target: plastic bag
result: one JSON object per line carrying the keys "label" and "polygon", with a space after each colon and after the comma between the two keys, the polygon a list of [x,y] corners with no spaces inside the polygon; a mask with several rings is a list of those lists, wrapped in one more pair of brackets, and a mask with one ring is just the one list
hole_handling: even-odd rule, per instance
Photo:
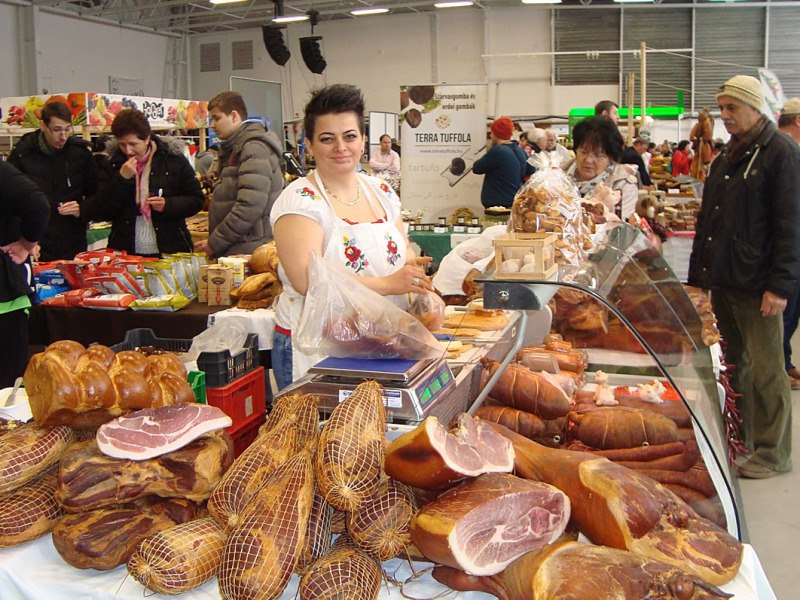
{"label": "plastic bag", "polygon": [[233,355],[239,352],[244,346],[248,333],[249,319],[238,317],[231,317],[215,323],[193,338],[192,344],[186,355],[186,361],[196,361],[201,352],[218,352],[226,349]]}
{"label": "plastic bag", "polygon": [[586,248],[592,246],[588,230],[584,231],[585,226],[583,220],[580,194],[575,184],[557,164],[553,165],[551,161],[552,155],[541,153],[534,158],[539,162],[538,169],[518,193],[512,206],[511,231],[528,233],[541,232],[556,233],[560,238],[556,244],[556,262],[562,264],[579,265],[587,258]]}
{"label": "plastic bag", "polygon": [[426,294],[417,294],[410,306],[408,312],[416,318],[430,331],[434,331],[442,327],[445,321],[445,310],[446,306],[444,301],[439,295],[434,292],[430,292]]}
{"label": "plastic bag", "polygon": [[443,295],[464,295],[462,285],[465,278],[470,271],[474,269],[484,272],[494,259],[495,254],[492,240],[505,234],[507,230],[506,225],[498,225],[485,229],[480,236],[466,240],[460,243],[443,258],[439,269],[432,279],[433,286]]}
{"label": "plastic bag", "polygon": [[334,357],[427,359],[441,357],[443,348],[421,322],[380,295],[359,283],[357,278],[325,261],[313,252],[309,264],[309,286],[297,331],[293,333],[293,342],[301,352],[312,354],[323,354]]}

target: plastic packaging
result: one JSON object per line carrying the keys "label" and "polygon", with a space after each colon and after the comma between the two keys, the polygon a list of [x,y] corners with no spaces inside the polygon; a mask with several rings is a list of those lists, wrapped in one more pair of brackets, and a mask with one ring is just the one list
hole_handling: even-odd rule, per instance
{"label": "plastic packaging", "polygon": [[430,332],[439,329],[445,323],[445,310],[446,306],[444,301],[439,295],[434,292],[430,292],[426,294],[416,294],[410,306],[408,312],[418,319]]}
{"label": "plastic packaging", "polygon": [[231,317],[215,323],[195,337],[187,354],[187,360],[197,360],[201,352],[219,352],[227,349],[232,355],[243,348],[247,339],[249,322],[246,318]]}

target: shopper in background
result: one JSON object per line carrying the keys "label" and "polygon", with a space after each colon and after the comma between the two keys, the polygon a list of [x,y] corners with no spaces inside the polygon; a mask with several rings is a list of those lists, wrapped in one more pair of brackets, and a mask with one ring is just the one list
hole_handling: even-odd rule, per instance
{"label": "shopper in background", "polygon": [[283,189],[283,177],[281,167],[282,151],[280,139],[274,132],[267,131],[261,123],[249,119],[245,101],[238,92],[226,91],[215,96],[208,105],[212,128],[222,141],[217,159],[216,178],[209,208],[209,238],[195,243],[195,250],[213,258],[235,254],[251,254],[257,247],[274,239],[269,217],[271,208]]}
{"label": "shopper in background", "polygon": [[623,152],[620,161],[623,164],[635,165],[638,169],[638,173],[642,186],[649,189],[652,185],[648,170],[643,156],[647,149],[648,139],[641,137],[636,137],[632,146],[626,148]]}
{"label": "shopper in background", "polygon": [[[785,367],[790,379],[791,389],[795,390],[800,389],[800,372],[792,362],[792,354],[791,341],[800,321],[800,284],[788,300],[787,305],[783,313],[783,348]],[[778,122],[779,130],[793,139],[795,143],[800,144],[800,98],[792,98],[786,102],[781,111]]]}
{"label": "shopper in background", "polygon": [[558,138],[555,130],[549,128],[544,130],[544,135],[542,139],[543,146],[541,150],[548,152],[555,152],[558,158],[558,166],[563,169],[567,169],[571,165],[573,158],[565,147],[558,143]]}
{"label": "shopper in background", "polygon": [[567,173],[573,177],[583,198],[593,198],[597,185],[603,184],[615,191],[620,191],[620,200],[612,210],[622,219],[626,220],[634,213],[638,195],[638,180],[633,168],[629,165],[619,163],[623,150],[623,139],[615,122],[609,117],[604,115],[592,117],[581,122],[573,129],[573,146],[576,156],[576,161]]}
{"label": "shopper in background", "polygon": [[650,162],[655,154],[657,146],[654,142],[648,141],[647,146],[645,150],[641,155],[645,168],[649,177],[650,169]]}
{"label": "shopper in background", "polygon": [[731,137],[723,152],[712,162],[705,185],[689,267],[689,284],[710,290],[712,305],[725,343],[727,360],[736,365],[733,375],[733,388],[741,395],[738,399],[745,442],[752,453],[747,461],[738,466],[739,475],[748,478],[766,478],[791,470],[791,422],[792,406],[789,380],[784,367],[782,350],[783,334],[782,314],[800,279],[800,150],[794,141],[781,134],[765,114],[764,94],[759,80],[750,76],[734,76],[718,90],[717,99],[724,125]]}
{"label": "shopper in background", "polygon": [[211,167],[214,159],[217,155],[219,150],[219,143],[214,143],[209,145],[207,150],[198,152],[195,158],[195,171],[201,175],[206,175]]}
{"label": "shopper in background", "polygon": [[50,213],[48,199],[39,187],[9,163],[0,161],[0,249],[3,253],[0,257],[0,332],[3,342],[0,346],[0,388],[13,386],[16,378],[22,375],[27,364],[29,335],[28,326],[28,311],[34,291],[31,258],[37,242],[45,232]]}
{"label": "shopper in background", "polygon": [[311,253],[315,252],[327,260],[351,270],[361,283],[406,309],[409,293],[425,293],[433,288],[423,269],[430,258],[415,258],[405,234],[401,216],[399,199],[390,187],[380,179],[355,173],[364,149],[365,137],[364,100],[360,90],[352,85],[337,84],[315,90],[305,108],[304,125],[307,146],[316,160],[316,171],[289,184],[275,204],[271,217],[280,264],[279,269],[284,288],[275,303],[276,321],[271,363],[279,390],[304,374],[307,369],[323,357],[306,355],[293,348],[291,334],[299,322],[308,286],[308,267]]}
{"label": "shopper in background", "polygon": [[672,156],[671,166],[672,170],[671,172],[674,177],[682,175],[689,175],[691,166],[691,158],[688,153],[687,149],[690,144],[689,140],[681,140],[678,145]]}
{"label": "shopper in background", "polygon": [[110,128],[115,139],[109,145],[110,157],[101,165],[98,192],[89,205],[90,218],[113,221],[107,247],[142,256],[158,256],[165,253],[188,252],[192,250],[191,237],[184,220],[197,213],[202,207],[203,195],[194,171],[183,152],[184,144],[179,138],[158,136],[152,132],[146,116],[137,109],[124,109],[117,114]]}
{"label": "shopper in background", "polygon": [[491,134],[486,154],[473,163],[473,173],[485,175],[481,191],[481,202],[485,209],[496,206],[511,208],[514,198],[522,183],[523,179],[534,171],[533,167],[527,163],[527,156],[517,143],[511,143],[514,127],[513,122],[507,117],[500,117],[492,122],[490,128]]}
{"label": "shopper in background", "polygon": [[76,253],[86,250],[86,224],[89,219],[82,212],[82,202],[97,191],[97,166],[87,143],[73,134],[70,109],[64,103],[55,101],[47,104],[42,108],[40,129],[23,135],[11,152],[8,160],[19,170],[35,182],[48,198],[50,216],[48,226],[40,242],[41,247],[40,260],[73,259]]}
{"label": "shopper in background", "polygon": [[398,154],[391,149],[391,137],[387,134],[383,134],[380,138],[380,146],[374,150],[370,158],[369,165],[373,175],[378,176],[384,176],[392,178],[396,178],[400,176],[400,158]]}
{"label": "shopper in background", "polygon": [[595,116],[603,115],[609,117],[616,125],[619,122],[618,105],[614,102],[610,100],[604,100],[597,103],[594,108]]}
{"label": "shopper in background", "polygon": [[95,137],[92,143],[92,152],[99,170],[101,164],[108,158],[108,146],[112,139],[112,136],[107,134],[100,134],[99,136]]}

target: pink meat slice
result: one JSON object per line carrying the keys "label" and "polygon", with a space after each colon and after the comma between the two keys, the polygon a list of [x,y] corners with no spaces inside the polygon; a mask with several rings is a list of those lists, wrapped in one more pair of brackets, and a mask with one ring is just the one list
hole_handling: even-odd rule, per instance
{"label": "pink meat slice", "polygon": [[513,447],[491,427],[480,421],[476,422],[470,415],[464,413],[459,416],[457,426],[452,432],[448,431],[437,421],[431,421],[431,437],[433,445],[438,451],[447,466],[457,472],[467,476],[474,476],[489,472],[509,472],[513,470],[514,458]]}
{"label": "pink meat slice", "polygon": [[205,434],[230,426],[232,422],[231,418],[216,407],[200,404],[182,403],[164,407],[143,409],[117,418],[99,428],[96,435],[97,445],[101,452],[113,458],[136,460],[143,460],[156,457],[181,448]]}

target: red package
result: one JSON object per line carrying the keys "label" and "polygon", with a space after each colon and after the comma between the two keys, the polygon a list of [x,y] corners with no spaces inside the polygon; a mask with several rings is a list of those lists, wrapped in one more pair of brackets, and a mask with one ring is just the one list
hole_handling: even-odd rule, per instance
{"label": "red package", "polygon": [[116,278],[121,286],[124,288],[123,292],[129,292],[141,298],[147,295],[145,291],[129,272],[125,266],[117,266],[99,265],[96,270],[97,276],[110,276]]}
{"label": "red package", "polygon": [[83,299],[82,306],[93,309],[114,310],[126,310],[132,302],[136,300],[135,296],[131,294],[105,294],[97,296]]}
{"label": "red package", "polygon": [[55,266],[64,276],[72,288],[76,289],[88,287],[85,278],[94,275],[94,265],[85,261],[71,260],[63,260],[61,261],[56,261]]}

